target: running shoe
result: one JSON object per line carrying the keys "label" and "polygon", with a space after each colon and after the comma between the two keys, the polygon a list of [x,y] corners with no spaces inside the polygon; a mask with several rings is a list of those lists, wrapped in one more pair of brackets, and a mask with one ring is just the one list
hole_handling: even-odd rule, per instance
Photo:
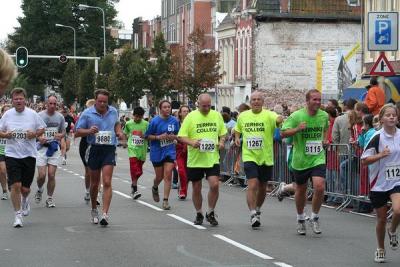
{"label": "running shoe", "polygon": [[105,227],[106,226],[109,224],[108,219],[109,221],[109,216],[105,213],[103,213],[100,220],[100,225]]}
{"label": "running shoe", "polygon": [[154,187],[153,185],[152,190],[152,195],[153,199],[155,202],[159,202],[160,200],[158,189],[158,187]]}
{"label": "running shoe", "polygon": [[186,199],[186,195],[184,193],[180,193],[178,197],[180,200],[185,200]]}
{"label": "running shoe", "polygon": [[312,229],[315,234],[321,234],[322,232],[320,228],[319,218],[317,217],[318,218],[311,219],[309,220],[310,224],[310,225]]}
{"label": "running shoe", "polygon": [[67,163],[66,157],[64,156],[62,160],[62,165],[66,165]]}
{"label": "running shoe", "polygon": [[250,219],[251,225],[254,228],[256,228],[260,226],[261,225],[260,221],[260,217],[256,214],[252,214]]}
{"label": "running shoe", "polygon": [[297,223],[297,233],[300,235],[306,235],[306,227],[305,220],[298,220]]}
{"label": "running shoe", "polygon": [[19,228],[23,227],[23,221],[22,214],[20,213],[18,213],[15,215],[15,219],[13,225],[14,228]]}
{"label": "running shoe", "polygon": [[196,215],[195,222],[194,220],[194,225],[202,225],[203,223],[204,218],[203,214],[198,212]]}
{"label": "running shoe", "polygon": [[391,233],[389,228],[388,227],[387,231],[389,238],[389,244],[392,250],[397,250],[399,246],[398,238],[397,233]]}
{"label": "running shoe", "polygon": [[171,205],[170,207],[168,200],[164,200],[162,206],[163,209],[166,210],[170,210],[171,209]]}
{"label": "running shoe", "polygon": [[140,193],[137,191],[132,191],[132,193],[131,194],[133,199],[136,200],[140,198],[141,197],[141,193]]}
{"label": "running shoe", "polygon": [[35,194],[35,201],[37,204],[41,202],[42,198],[42,193],[44,193],[38,190],[37,191]]}
{"label": "running shoe", "polygon": [[278,187],[277,193],[277,197],[280,202],[284,199],[285,195],[284,193],[284,189],[285,183],[283,182],[281,182]]}
{"label": "running shoe", "polygon": [[3,192],[1,199],[2,200],[7,200],[8,198],[8,192]]}
{"label": "running shoe", "polygon": [[378,263],[384,263],[386,260],[386,254],[384,249],[382,249],[378,248],[375,252],[375,256],[374,261]]}
{"label": "running shoe", "polygon": [[55,207],[55,203],[53,199],[54,198],[48,198],[45,203],[46,203],[46,207],[49,208],[53,208]]}
{"label": "running shoe", "polygon": [[90,193],[89,192],[85,192],[84,200],[88,202],[90,201]]}
{"label": "running shoe", "polygon": [[96,209],[92,209],[91,212],[91,220],[93,224],[98,224],[99,222],[99,217],[98,210]]}
{"label": "running shoe", "polygon": [[172,183],[172,189],[178,189],[178,184],[176,183]]}
{"label": "running shoe", "polygon": [[216,219],[217,216],[215,214],[213,210],[212,212],[208,213],[210,214],[206,213],[206,219],[212,226],[216,226],[218,225],[218,221]]}
{"label": "running shoe", "polygon": [[24,204],[24,202],[20,203],[22,204],[22,215],[24,216],[28,216],[30,212],[30,208],[31,210],[30,205],[28,198]]}

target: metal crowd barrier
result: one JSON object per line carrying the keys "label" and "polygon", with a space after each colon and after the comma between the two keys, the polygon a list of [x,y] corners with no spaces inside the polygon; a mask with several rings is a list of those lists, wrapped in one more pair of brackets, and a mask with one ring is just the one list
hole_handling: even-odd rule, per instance
{"label": "metal crowd barrier", "polygon": [[[370,187],[368,177],[368,167],[361,164],[360,157],[362,153],[362,149],[356,145],[338,144],[331,144],[326,147],[326,191],[327,201],[339,204],[336,210],[340,211],[346,208],[351,204],[357,202],[363,202],[370,203],[369,196]],[[293,182],[288,166],[288,156],[291,148],[291,144],[287,144],[284,142],[274,142],[274,158],[273,179],[269,182],[276,187],[269,195],[275,195],[277,187],[282,181],[288,184]],[[241,159],[241,149],[237,147],[231,142],[221,153],[221,174],[230,177],[223,183],[226,185],[237,179],[246,179],[243,169],[243,163]],[[309,191],[312,193],[311,186]]]}

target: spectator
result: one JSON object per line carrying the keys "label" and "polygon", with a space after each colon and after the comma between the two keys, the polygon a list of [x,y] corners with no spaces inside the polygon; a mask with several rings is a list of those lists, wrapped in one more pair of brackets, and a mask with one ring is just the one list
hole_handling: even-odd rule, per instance
{"label": "spectator", "polygon": [[242,112],[250,109],[250,108],[247,104],[243,103],[239,105],[237,109],[239,113],[243,113]]}
{"label": "spectator", "polygon": [[385,94],[383,89],[379,87],[378,82],[378,80],[376,76],[372,76],[374,77],[371,77],[370,82],[371,87],[368,89],[367,94],[365,99],[365,103],[368,107],[370,111],[373,115],[377,115],[379,112],[381,108],[385,103]]}
{"label": "spectator", "polygon": [[229,107],[223,106],[221,111],[223,119],[224,119],[225,125],[228,131],[230,134],[232,127],[233,129],[236,124],[236,123],[231,117],[231,111]]}

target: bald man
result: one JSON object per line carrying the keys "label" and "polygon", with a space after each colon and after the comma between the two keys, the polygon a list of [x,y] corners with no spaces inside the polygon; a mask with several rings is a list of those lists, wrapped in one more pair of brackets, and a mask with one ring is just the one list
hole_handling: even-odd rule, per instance
{"label": "bald man", "polygon": [[219,177],[220,173],[219,158],[219,150],[224,148],[225,136],[227,131],[221,114],[211,109],[211,97],[207,94],[201,94],[198,98],[198,109],[188,114],[183,123],[178,134],[179,141],[188,145],[187,175],[189,181],[192,181],[193,193],[192,197],[194,206],[196,210],[196,217],[194,223],[196,225],[202,225],[204,218],[202,208],[202,195],[201,191],[202,185],[202,180],[205,176],[209,184],[208,201],[208,210],[206,214],[206,220],[213,226],[217,226],[218,222],[215,217],[215,209],[219,194]]}
{"label": "bald man", "polygon": [[[237,123],[235,127],[235,143],[238,147],[242,146],[242,157],[244,164],[244,170],[248,183],[247,198],[247,202],[250,212],[250,222],[252,227],[256,228],[261,225],[260,220],[261,211],[260,210],[264,202],[266,194],[266,188],[268,181],[272,179],[274,158],[273,157],[273,138],[274,130],[282,123],[283,118],[274,112],[263,109],[264,99],[262,93],[255,91],[251,96],[250,100],[251,110],[244,111],[239,115]],[[241,138],[242,136],[243,144],[241,144]]]}

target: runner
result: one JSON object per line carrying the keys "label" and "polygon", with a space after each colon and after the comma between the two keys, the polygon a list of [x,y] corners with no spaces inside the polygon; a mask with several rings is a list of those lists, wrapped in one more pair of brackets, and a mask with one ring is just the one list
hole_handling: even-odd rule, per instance
{"label": "runner", "polygon": [[57,105],[57,96],[52,95],[47,98],[46,109],[38,113],[46,124],[46,129],[44,135],[40,136],[37,143],[38,155],[36,164],[38,171],[37,183],[38,189],[35,195],[35,199],[36,203],[40,203],[44,189],[43,186],[46,180],[46,171],[48,176],[47,187],[47,192],[46,207],[50,208],[55,207],[55,204],[53,196],[56,184],[55,177],[56,171],[61,159],[60,144],[65,135],[65,122],[64,118],[60,113],[56,111]]}
{"label": "runner", "polygon": [[[177,160],[176,160],[178,168],[179,178],[179,189],[178,198],[181,200],[185,200],[187,196],[188,179],[187,176],[187,145],[181,142],[178,142],[176,146],[177,156]],[[186,117],[189,113],[190,112],[190,108],[186,105],[182,105],[179,109],[178,114],[178,119],[181,126],[183,122]]]}
{"label": "runner", "polygon": [[257,91],[252,93],[250,100],[251,110],[243,112],[239,115],[237,123],[235,127],[235,142],[236,146],[241,147],[241,134],[243,139],[242,154],[242,159],[244,163],[244,169],[246,176],[248,188],[247,193],[247,202],[250,213],[250,223],[253,228],[260,226],[260,222],[261,208],[264,202],[266,194],[266,187],[268,182],[272,177],[274,160],[273,159],[273,138],[274,130],[282,123],[283,118],[275,113],[268,110],[263,110],[264,99],[262,93]]}
{"label": "runner", "polygon": [[319,212],[324,199],[326,164],[325,152],[323,148],[323,144],[327,144],[328,118],[328,114],[320,109],[321,103],[321,93],[317,90],[309,90],[306,95],[306,107],[297,111],[290,115],[283,125],[281,134],[283,138],[293,136],[293,157],[291,165],[296,184],[295,198],[297,213],[297,233],[301,235],[306,235],[306,224],[305,226],[306,215],[304,211],[307,199],[306,193],[308,180],[311,178],[314,191],[312,202],[312,210],[310,222],[312,229],[315,234],[321,234],[319,219]]}
{"label": "runner", "polygon": [[129,120],[126,124],[124,129],[124,133],[128,138],[128,153],[130,165],[130,171],[132,184],[131,185],[131,194],[133,199],[137,199],[141,197],[141,193],[138,192],[138,188],[137,184],[138,180],[143,173],[143,165],[146,159],[147,149],[147,141],[144,137],[145,132],[148,128],[149,123],[143,119],[145,111],[142,107],[136,107],[133,111],[133,120]]}
{"label": "runner", "polygon": [[65,123],[65,127],[66,133],[64,137],[65,145],[65,147],[63,153],[63,157],[62,164],[65,165],[66,165],[67,161],[67,152],[69,151],[71,142],[71,130],[74,124],[74,118],[71,116],[70,111],[68,107],[64,107],[62,110],[62,114],[64,117]]}
{"label": "runner", "polygon": [[221,114],[211,109],[211,97],[207,94],[201,94],[198,98],[198,105],[199,109],[188,114],[183,123],[179,132],[179,141],[188,145],[188,150],[187,173],[189,181],[192,181],[192,186],[193,190],[192,197],[194,206],[196,210],[196,218],[194,222],[195,225],[202,225],[204,218],[202,208],[202,180],[205,175],[209,184],[208,201],[208,210],[206,214],[207,221],[213,226],[219,225],[216,219],[215,209],[219,194],[219,176],[220,172],[219,159],[219,150],[224,148],[225,136],[227,131]]}
{"label": "runner", "polygon": [[[90,201],[90,171],[87,164],[86,156],[87,148],[88,148],[87,137],[86,136],[82,137],[81,137],[79,145],[79,151],[80,157],[85,169],[84,179],[85,187],[85,192],[84,199],[87,203],[88,202]],[[90,99],[85,103],[86,108],[92,107],[95,103],[95,99]],[[101,205],[98,199],[97,201],[97,205]]]}
{"label": "runner", "polygon": [[398,236],[396,231],[400,221],[400,152],[399,148],[400,140],[400,131],[396,126],[398,119],[398,112],[396,108],[393,104],[385,104],[379,112],[379,119],[382,125],[382,129],[373,136],[361,157],[362,164],[369,165],[370,196],[371,204],[375,208],[377,217],[376,234],[378,247],[375,253],[375,262],[385,262],[386,256],[384,243],[385,237],[388,207],[386,203],[390,200],[392,203],[392,208],[393,212],[391,225],[387,229],[390,247],[394,250],[398,249],[399,245],[398,240]]}
{"label": "runner", "polygon": [[23,216],[29,215],[30,209],[30,205],[28,197],[34,176],[37,152],[36,147],[36,138],[44,133],[46,125],[40,116],[33,110],[25,106],[26,91],[21,88],[14,88],[11,92],[12,102],[14,107],[6,112],[0,121],[0,138],[8,138],[5,151],[6,160],[5,158],[9,186],[11,186],[11,199],[15,212],[15,218],[13,226],[17,228],[23,226]]}
{"label": "runner", "polygon": [[[7,173],[5,161],[5,148],[7,140],[6,138],[1,138],[0,141],[0,182],[2,189],[2,193],[1,200],[7,200],[8,198],[8,194],[7,177]],[[9,105],[4,105],[1,110],[1,116],[3,116],[5,112],[11,108]]]}
{"label": "runner", "polygon": [[[114,166],[116,165],[115,156],[117,139],[125,139],[119,122],[117,110],[113,107],[109,105],[109,92],[104,89],[99,89],[95,91],[95,105],[87,109],[82,113],[77,125],[76,137],[82,137],[87,136],[87,143],[90,145],[88,149],[88,159],[87,163],[90,170],[90,179],[91,213],[92,223],[97,225],[100,221],[100,225],[105,226],[109,225],[109,211],[112,195],[112,177]],[[103,201],[102,214],[100,220],[97,207],[97,198],[100,180],[101,175],[103,180]]]}
{"label": "runner", "polygon": [[179,129],[179,124],[176,118],[171,115],[171,103],[166,100],[162,100],[159,104],[160,115],[152,119],[145,134],[146,138],[150,141],[150,159],[152,162],[155,172],[156,177],[155,177],[152,189],[153,198],[155,202],[160,202],[158,188],[159,184],[164,180],[164,195],[162,207],[165,211],[171,208],[168,201],[171,188],[172,171],[174,167],[174,162],[176,158],[176,150],[175,146],[177,137],[176,135]]}

